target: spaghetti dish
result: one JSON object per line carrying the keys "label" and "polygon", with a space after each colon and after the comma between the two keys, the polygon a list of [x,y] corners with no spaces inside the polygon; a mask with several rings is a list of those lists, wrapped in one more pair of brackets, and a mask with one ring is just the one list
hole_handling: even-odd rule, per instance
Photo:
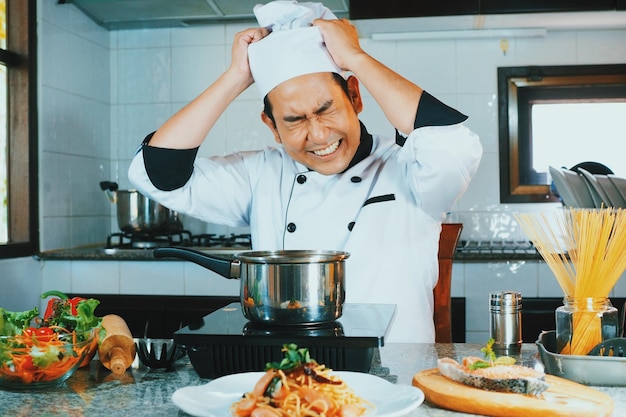
{"label": "spaghetti dish", "polygon": [[280,363],[267,363],[265,372],[255,385],[252,391],[245,393],[241,399],[232,405],[232,414],[241,417],[352,417],[363,416],[374,405],[356,395],[352,389],[342,380],[331,374],[331,370],[311,359],[307,348],[298,349],[295,344],[283,345],[285,357]]}

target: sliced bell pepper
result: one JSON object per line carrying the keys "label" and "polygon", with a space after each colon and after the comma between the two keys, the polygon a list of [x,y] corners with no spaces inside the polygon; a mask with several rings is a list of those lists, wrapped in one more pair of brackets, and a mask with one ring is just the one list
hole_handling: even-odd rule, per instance
{"label": "sliced bell pepper", "polygon": [[55,314],[59,309],[60,305],[69,305],[71,308],[71,314],[76,317],[77,313],[77,309],[76,308],[79,302],[86,300],[85,298],[79,297],[74,297],[70,299],[66,294],[60,291],[53,290],[43,293],[41,296],[42,300],[48,297],[53,297],[48,302],[46,310],[44,314],[44,320],[48,319],[55,316]]}

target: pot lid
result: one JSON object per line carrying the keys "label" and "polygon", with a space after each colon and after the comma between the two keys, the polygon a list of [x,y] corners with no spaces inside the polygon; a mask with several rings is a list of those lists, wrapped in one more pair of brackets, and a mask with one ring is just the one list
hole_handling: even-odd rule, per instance
{"label": "pot lid", "polygon": [[348,258],[350,254],[346,252],[340,251],[310,250],[280,250],[276,251],[251,251],[241,252],[236,255],[236,258],[243,262],[249,263],[270,264],[292,264],[321,263],[342,261]]}

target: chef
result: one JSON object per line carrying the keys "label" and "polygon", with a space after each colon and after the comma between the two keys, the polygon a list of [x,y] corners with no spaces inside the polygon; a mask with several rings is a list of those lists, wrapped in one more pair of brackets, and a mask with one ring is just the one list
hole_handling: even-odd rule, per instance
{"label": "chef", "polygon": [[[478,167],[482,151],[478,137],[463,124],[467,117],[447,106],[361,50],[356,29],[349,21],[336,19],[321,3],[299,3],[292,1],[276,1],[254,8],[260,27],[242,31],[234,37],[231,65],[216,81],[145,140],[130,165],[129,178],[139,191],[169,208],[214,224],[250,228],[253,250],[319,249],[348,251],[350,255],[346,262],[346,303],[385,303],[398,305],[387,342],[434,342],[433,291],[438,275],[438,242],[442,221],[458,197],[463,194]],[[275,147],[206,158],[196,158],[197,150],[226,107],[254,82],[265,102],[261,118],[277,142]],[[385,138],[370,133],[357,117],[364,107],[359,84],[366,87],[396,131],[395,137]]]}

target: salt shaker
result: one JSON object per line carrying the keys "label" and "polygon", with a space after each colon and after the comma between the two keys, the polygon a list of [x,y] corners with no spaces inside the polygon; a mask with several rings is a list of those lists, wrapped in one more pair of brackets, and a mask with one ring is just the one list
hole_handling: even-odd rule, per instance
{"label": "salt shaker", "polygon": [[521,350],[522,340],[522,327],[521,323],[522,299],[520,292],[507,291],[490,293],[490,337],[494,339],[494,343],[492,348],[496,354],[509,356],[519,354]]}

